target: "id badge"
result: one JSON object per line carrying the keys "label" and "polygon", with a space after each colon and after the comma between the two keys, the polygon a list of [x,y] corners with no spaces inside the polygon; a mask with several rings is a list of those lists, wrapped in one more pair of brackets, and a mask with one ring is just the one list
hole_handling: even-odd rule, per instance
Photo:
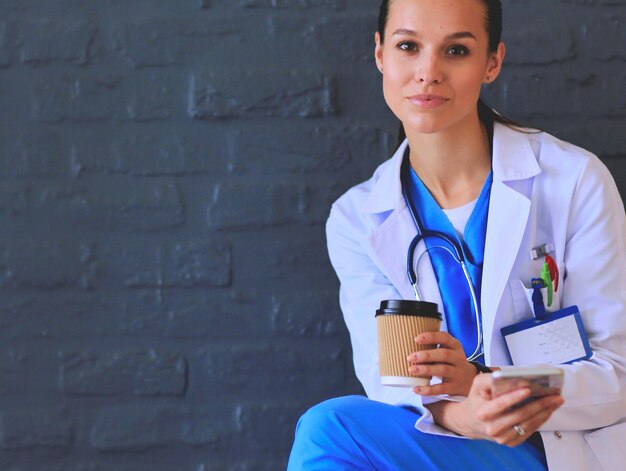
{"label": "id badge", "polygon": [[572,306],[549,314],[547,318],[541,320],[533,318],[502,328],[501,332],[505,340],[513,365],[518,366],[527,366],[541,364],[550,364],[554,365],[569,363],[590,358],[592,354],[579,311],[577,306]]}

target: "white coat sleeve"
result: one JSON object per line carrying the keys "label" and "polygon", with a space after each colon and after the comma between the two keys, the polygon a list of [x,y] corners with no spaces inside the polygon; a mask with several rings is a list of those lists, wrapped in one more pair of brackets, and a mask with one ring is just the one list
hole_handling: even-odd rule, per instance
{"label": "white coat sleeve", "polygon": [[326,227],[329,256],[340,282],[340,304],[346,325],[350,334],[355,372],[369,399],[391,404],[415,407],[421,414],[415,426],[422,432],[464,438],[436,424],[431,413],[424,405],[442,400],[456,400],[441,396],[423,397],[414,393],[411,388],[401,388],[385,386],[380,383],[378,360],[378,350],[375,311],[379,308],[381,300],[403,298],[375,263],[368,252],[365,234],[369,234],[369,228],[362,226],[363,222],[351,216],[356,209],[352,207],[340,207],[347,205],[344,198],[342,204],[334,203]]}
{"label": "white coat sleeve", "polygon": [[363,223],[352,219],[348,213],[337,207],[337,202],[332,208],[326,227],[329,256],[340,282],[340,304],[346,325],[350,334],[355,372],[367,395],[371,399],[391,404],[406,404],[421,408],[421,399],[409,388],[396,388],[381,385],[378,364],[378,352],[375,313],[383,299],[403,299],[367,253],[365,243],[366,228],[355,229],[354,225]]}
{"label": "white coat sleeve", "polygon": [[563,394],[565,403],[540,430],[585,430],[597,428],[626,420],[626,218],[622,201],[610,173],[598,159],[592,158],[581,174],[571,202],[564,257],[565,275],[562,298],[563,306],[578,305],[593,354],[591,359],[564,366],[566,373]]}

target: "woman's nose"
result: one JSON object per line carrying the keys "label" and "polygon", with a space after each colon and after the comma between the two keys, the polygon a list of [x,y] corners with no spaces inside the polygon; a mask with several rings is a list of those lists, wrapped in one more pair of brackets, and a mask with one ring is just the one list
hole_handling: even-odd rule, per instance
{"label": "woman's nose", "polygon": [[440,66],[439,58],[435,54],[429,55],[424,54],[420,59],[418,67],[416,71],[415,78],[417,82],[428,84],[438,84],[442,82],[443,78],[443,72]]}

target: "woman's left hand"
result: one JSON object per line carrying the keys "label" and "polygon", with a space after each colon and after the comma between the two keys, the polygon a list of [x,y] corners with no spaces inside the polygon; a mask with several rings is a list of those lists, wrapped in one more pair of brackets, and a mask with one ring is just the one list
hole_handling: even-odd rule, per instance
{"label": "woman's left hand", "polygon": [[414,393],[422,395],[438,395],[442,394],[468,396],[474,378],[477,372],[474,366],[467,361],[464,351],[460,342],[448,333],[441,332],[425,332],[416,337],[416,343],[420,345],[439,345],[439,348],[414,352],[407,359],[411,364],[409,371],[413,376],[424,377],[438,376],[442,378],[442,383],[430,386],[421,386],[413,388]]}

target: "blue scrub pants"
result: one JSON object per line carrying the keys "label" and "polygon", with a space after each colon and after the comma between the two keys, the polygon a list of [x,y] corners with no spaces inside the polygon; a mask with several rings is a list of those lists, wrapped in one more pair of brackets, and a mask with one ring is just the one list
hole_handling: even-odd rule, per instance
{"label": "blue scrub pants", "polygon": [[474,440],[428,434],[418,431],[414,426],[419,414],[416,410],[382,403],[359,396],[349,396],[329,400],[313,407],[303,415],[297,425],[295,438],[288,465],[288,471],[319,470],[339,471],[346,470],[442,471],[451,470],[546,471],[547,467],[544,454],[528,443],[512,448],[484,440]]}

